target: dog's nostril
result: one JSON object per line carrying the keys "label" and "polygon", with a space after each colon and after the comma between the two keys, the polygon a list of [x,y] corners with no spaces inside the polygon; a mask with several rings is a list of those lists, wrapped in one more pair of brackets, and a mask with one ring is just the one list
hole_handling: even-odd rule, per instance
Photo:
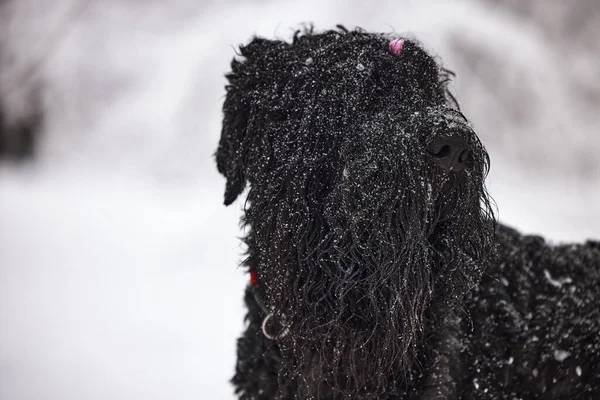
{"label": "dog's nostril", "polygon": [[470,151],[468,150],[463,150],[459,157],[459,162],[463,162],[462,163],[466,162],[470,154]]}
{"label": "dog's nostril", "polygon": [[450,155],[451,151],[451,147],[448,145],[443,145],[438,151],[429,149],[430,154],[438,158],[444,158]]}

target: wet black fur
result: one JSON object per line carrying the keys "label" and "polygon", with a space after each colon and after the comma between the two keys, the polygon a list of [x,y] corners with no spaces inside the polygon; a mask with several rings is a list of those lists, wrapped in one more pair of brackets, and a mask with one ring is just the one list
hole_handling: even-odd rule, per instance
{"label": "wet black fur", "polygon": [[[530,398],[590,399],[600,395],[600,289],[600,244],[551,247],[540,238],[523,236],[495,222],[484,183],[490,162],[486,152],[446,86],[451,75],[414,40],[407,39],[399,57],[387,51],[391,36],[339,29],[325,32],[298,31],[291,42],[258,38],[241,47],[228,78],[222,134],[216,156],[218,169],[226,178],[225,204],[229,205],[249,186],[243,222],[247,229],[248,258],[243,263],[257,273],[257,284],[246,289],[247,327],[238,344],[238,359],[233,382],[240,399],[497,399]],[[434,164],[425,149],[434,137],[458,134],[470,144],[471,152],[465,171],[449,173]],[[288,334],[271,341],[261,333],[261,324],[269,312],[275,329]]]}

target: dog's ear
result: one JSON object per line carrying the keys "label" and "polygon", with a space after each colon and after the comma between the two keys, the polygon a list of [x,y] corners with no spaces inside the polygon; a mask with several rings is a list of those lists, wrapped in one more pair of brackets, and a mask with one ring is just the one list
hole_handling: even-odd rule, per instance
{"label": "dog's ear", "polygon": [[[222,125],[221,136],[215,156],[218,170],[226,179],[226,184],[224,200],[224,205],[229,205],[234,202],[239,195],[243,192],[246,182],[245,168],[243,160],[244,158],[242,146],[246,134],[249,111],[244,103],[243,92],[246,88],[236,87],[232,81],[234,73],[227,75],[230,83],[226,86],[227,92],[223,107],[224,116]],[[232,63],[232,67],[239,62],[235,60]]]}
{"label": "dog's ear", "polygon": [[248,44],[239,48],[239,56],[232,61],[230,73],[226,75],[228,82],[226,86],[226,95],[223,107],[223,121],[220,141],[215,155],[218,170],[226,179],[226,186],[224,200],[225,205],[232,204],[243,191],[247,182],[247,166],[249,148],[252,136],[258,134],[249,126],[256,108],[256,92],[262,78],[265,74],[265,60],[274,55],[278,47],[286,45],[283,41],[275,41],[259,38],[255,38]]}

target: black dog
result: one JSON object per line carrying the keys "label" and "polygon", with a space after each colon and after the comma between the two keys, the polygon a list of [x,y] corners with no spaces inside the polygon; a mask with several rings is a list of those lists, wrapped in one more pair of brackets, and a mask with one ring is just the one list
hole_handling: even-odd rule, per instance
{"label": "black dog", "polygon": [[248,228],[246,264],[252,277],[245,299],[248,308],[247,329],[238,342],[238,360],[233,381],[240,399],[600,399],[600,243],[551,247],[541,237],[525,236],[496,223],[484,185],[489,163],[487,153],[446,87],[451,75],[413,40],[340,28],[318,34],[309,29],[296,34],[291,43],[257,38],[239,49],[241,58],[233,61],[225,102],[222,134],[216,156],[219,171],[226,177],[225,205],[231,204],[250,184],[243,222]]}

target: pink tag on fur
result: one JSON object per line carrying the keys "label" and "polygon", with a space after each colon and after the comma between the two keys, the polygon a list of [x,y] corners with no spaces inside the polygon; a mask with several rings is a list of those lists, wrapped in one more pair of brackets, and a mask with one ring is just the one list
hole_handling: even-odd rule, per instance
{"label": "pink tag on fur", "polygon": [[402,48],[404,44],[404,40],[400,39],[395,39],[389,42],[389,51],[393,54],[398,56],[401,54]]}

